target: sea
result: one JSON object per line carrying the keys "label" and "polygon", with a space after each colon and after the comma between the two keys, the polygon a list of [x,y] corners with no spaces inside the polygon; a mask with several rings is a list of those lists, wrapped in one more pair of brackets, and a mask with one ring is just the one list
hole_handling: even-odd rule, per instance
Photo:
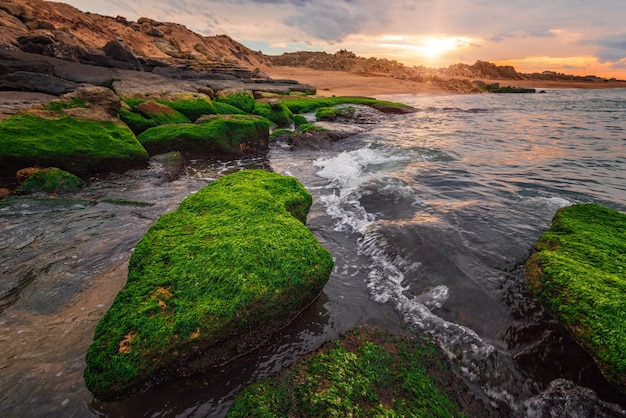
{"label": "sea", "polygon": [[[591,358],[528,291],[523,268],[534,243],[549,226],[558,208],[591,201],[626,213],[626,89],[547,89],[535,94],[416,94],[377,96],[416,107],[417,112],[376,118],[376,123],[330,123],[323,126],[333,129],[354,130],[355,134],[324,147],[291,147],[285,144],[273,144],[267,157],[221,163],[192,160],[182,177],[170,183],[162,178],[156,161],[148,168],[92,181],[83,191],[62,199],[23,197],[0,206],[0,296],[0,417],[76,416],[137,417],[223,417],[237,392],[247,384],[275,373],[356,325],[370,325],[394,331],[427,334],[447,353],[454,371],[468,384],[468,393],[489,405],[498,415],[518,417],[626,417],[626,397],[605,380]],[[330,280],[316,301],[261,348],[206,374],[166,382],[120,402],[101,402],[93,398],[83,383],[84,356],[96,325],[125,281],[128,257],[143,234],[158,217],[176,208],[182,199],[224,174],[245,168],[262,168],[297,177],[314,197],[307,224],[336,261]]]}

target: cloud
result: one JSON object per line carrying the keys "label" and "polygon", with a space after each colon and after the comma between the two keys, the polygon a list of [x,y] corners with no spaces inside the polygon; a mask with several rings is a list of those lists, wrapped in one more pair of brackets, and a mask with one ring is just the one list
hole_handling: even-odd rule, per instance
{"label": "cloud", "polygon": [[614,34],[606,36],[605,37],[592,40],[584,41],[583,44],[589,44],[601,47],[596,51],[595,55],[601,63],[608,62],[617,63],[626,59],[626,33],[622,33],[620,34]]}

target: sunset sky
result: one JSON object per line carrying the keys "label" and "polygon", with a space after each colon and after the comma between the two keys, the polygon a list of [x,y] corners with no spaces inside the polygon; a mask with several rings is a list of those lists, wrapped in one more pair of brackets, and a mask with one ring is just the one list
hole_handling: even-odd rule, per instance
{"label": "sunset sky", "polygon": [[190,29],[205,35],[225,34],[253,49],[269,54],[306,50],[324,51],[333,53],[340,49],[347,49],[361,56],[395,59],[408,65],[423,65],[429,67],[440,67],[459,62],[471,64],[479,59],[513,66],[522,73],[549,70],[571,74],[626,78],[626,0],[620,0],[412,0],[224,0],[63,0],[81,10],[113,16],[120,15],[132,20],[144,17],[184,24]]}

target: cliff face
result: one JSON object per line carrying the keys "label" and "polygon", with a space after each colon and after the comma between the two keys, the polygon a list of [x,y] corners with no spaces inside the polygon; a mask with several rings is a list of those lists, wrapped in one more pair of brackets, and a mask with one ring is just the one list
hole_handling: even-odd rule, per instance
{"label": "cliff face", "polygon": [[32,52],[73,61],[88,61],[101,53],[101,49],[111,41],[121,41],[135,56],[156,59],[184,58],[196,60],[200,62],[236,64],[250,68],[254,68],[264,64],[265,60],[261,53],[253,51],[225,35],[211,36],[202,36],[179,24],[158,22],[148,18],[141,18],[136,22],[131,22],[120,16],[112,17],[83,12],[69,5],[41,0],[3,0],[0,4],[0,44],[11,45],[27,52]]}

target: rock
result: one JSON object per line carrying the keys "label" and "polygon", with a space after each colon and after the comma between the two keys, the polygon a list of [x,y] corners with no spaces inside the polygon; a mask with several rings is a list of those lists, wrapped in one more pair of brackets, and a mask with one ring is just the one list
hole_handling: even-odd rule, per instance
{"label": "rock", "polygon": [[124,45],[117,40],[110,41],[102,48],[105,53],[114,60],[130,64],[132,69],[143,71],[141,64],[137,58],[132,52],[128,46]]}
{"label": "rock", "polygon": [[101,172],[121,171],[144,164],[147,160],[147,153],[127,126],[120,122],[116,123],[109,121],[95,121],[63,115],[53,111],[40,111],[39,115],[31,114],[19,114],[11,117],[0,123],[0,176],[13,174],[21,168],[34,166],[49,167],[56,167],[82,177]]}
{"label": "rock", "polygon": [[[121,100],[111,89],[99,86],[81,86],[73,92],[63,95],[58,99],[63,102],[70,103],[77,101],[86,103],[87,106],[95,112],[101,112],[103,113],[111,118],[117,118],[121,107]],[[95,116],[88,119],[101,120],[105,120],[103,118]]]}
{"label": "rock", "polygon": [[0,78],[0,89],[5,90],[12,90],[38,92],[55,95],[57,96],[75,90],[79,84],[62,79],[50,74],[45,74],[22,71],[15,71]]}
{"label": "rock", "polygon": [[29,167],[18,170],[15,176],[17,180],[18,184],[21,184],[31,176],[36,173],[42,170],[42,168],[38,167]]}
{"label": "rock", "polygon": [[158,125],[171,124],[188,124],[192,122],[189,119],[181,113],[166,105],[157,102],[153,100],[147,100],[137,106],[137,111],[139,112],[144,116],[155,121]]}
{"label": "rock", "polygon": [[589,352],[607,379],[626,394],[626,358],[623,354],[626,350],[626,334],[624,308],[626,304],[626,256],[626,214],[594,204],[577,204],[560,209],[554,216],[551,229],[545,232],[534,245],[535,252],[527,261],[525,270],[529,288],[536,297],[557,319],[561,321],[579,344]]}
{"label": "rock", "polygon": [[163,174],[166,180],[171,182],[179,178],[182,174],[186,165],[186,160],[182,154],[178,151],[174,151],[166,154],[157,155],[151,158],[151,161],[153,161],[163,165]]}
{"label": "rock", "polygon": [[172,151],[180,151],[187,159],[206,158],[218,159],[223,158],[240,158],[246,156],[257,156],[266,153],[269,139],[269,123],[265,118],[249,115],[212,115],[195,124],[164,125],[151,128],[136,137],[151,155],[160,154]]}
{"label": "rock", "polygon": [[71,173],[52,167],[50,168],[40,169],[29,176],[19,186],[15,191],[19,194],[28,194],[41,192],[53,194],[57,194],[76,191],[83,187],[84,182],[76,176]]}
{"label": "rock", "polygon": [[259,170],[244,170],[223,177],[185,199],[177,210],[160,218],[143,237],[131,255],[128,280],[97,327],[93,342],[86,355],[85,384],[97,399],[110,400],[123,397],[156,381],[202,372],[225,363],[266,342],[270,335],[284,326],[316,298],[328,279],[333,265],[332,257],[318,242],[305,225],[307,212],[312,202],[311,196],[295,178]]}
{"label": "rock", "polygon": [[237,88],[229,88],[217,92],[216,99],[218,101],[226,103],[231,105],[242,110],[247,113],[253,113],[255,106],[255,100],[253,95],[251,91],[247,89]]}
{"label": "rock", "polygon": [[10,189],[6,188],[0,188],[0,198],[4,198],[10,196],[11,193]]}

